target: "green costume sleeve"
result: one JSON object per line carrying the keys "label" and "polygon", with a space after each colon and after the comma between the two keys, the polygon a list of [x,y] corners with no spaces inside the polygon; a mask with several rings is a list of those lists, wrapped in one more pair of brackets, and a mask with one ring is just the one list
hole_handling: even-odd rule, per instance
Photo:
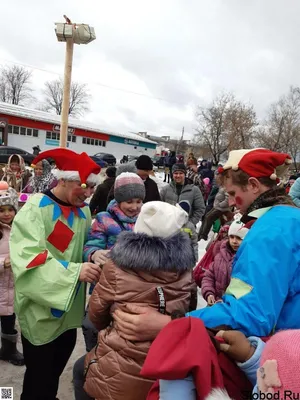
{"label": "green costume sleeve", "polygon": [[[16,216],[13,224],[10,242],[10,251],[11,261],[15,282],[15,289],[19,296],[23,296],[28,299],[40,305],[64,311],[69,311],[76,293],[76,289],[81,268],[81,262],[68,262],[68,251],[74,251],[74,246],[71,239],[69,246],[62,252],[49,242],[50,234],[54,230],[55,222],[35,204],[27,203]],[[63,232],[58,232],[55,239],[59,242],[65,240],[65,236]]]}

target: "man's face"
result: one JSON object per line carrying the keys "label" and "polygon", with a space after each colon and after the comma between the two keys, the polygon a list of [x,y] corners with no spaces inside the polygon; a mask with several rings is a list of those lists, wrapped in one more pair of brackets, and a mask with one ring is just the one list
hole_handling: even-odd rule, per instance
{"label": "man's face", "polygon": [[176,184],[184,184],[185,178],[185,173],[181,171],[177,171],[173,173],[173,178]]}
{"label": "man's face", "polygon": [[81,187],[81,183],[78,181],[65,181],[64,184],[63,188],[66,201],[68,203],[74,206],[79,207],[84,203],[86,199],[90,197],[94,193],[95,185],[91,185],[87,184],[87,188],[85,188],[85,189]]}
{"label": "man's face", "polygon": [[145,181],[148,178],[151,171],[143,170],[139,170],[138,168],[137,173],[140,177],[141,179]]}
{"label": "man's face", "polygon": [[[258,188],[257,184],[253,184],[249,183],[244,187],[239,186],[232,183],[232,177],[226,178],[223,186],[225,190],[229,196],[229,206],[235,206],[243,215],[249,207],[260,194],[259,188]],[[258,181],[255,179],[256,183]]]}

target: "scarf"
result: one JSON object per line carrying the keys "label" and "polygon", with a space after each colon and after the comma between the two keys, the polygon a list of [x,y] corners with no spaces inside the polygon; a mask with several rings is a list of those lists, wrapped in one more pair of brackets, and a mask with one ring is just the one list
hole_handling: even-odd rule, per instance
{"label": "scarf", "polygon": [[[8,162],[4,169],[4,174],[2,178],[3,180],[7,181],[8,185],[13,188],[18,192],[22,191],[23,182],[23,178],[27,171],[26,171],[24,159],[19,155],[18,154],[14,154],[9,157]],[[19,171],[15,172],[11,170],[11,163],[13,160],[13,158],[18,158],[20,169]]]}
{"label": "scarf", "polygon": [[278,205],[286,205],[295,206],[290,196],[286,194],[285,189],[281,187],[276,187],[270,189],[259,196],[249,207],[246,213],[241,219],[242,223],[247,223],[255,218],[249,216],[249,214],[256,210],[263,208],[270,207]]}
{"label": "scarf", "polygon": [[28,185],[29,186],[31,187],[32,191],[30,190],[31,193],[42,193],[48,190],[55,179],[55,178],[51,171],[51,167],[48,161],[46,160],[42,160],[43,172],[44,173],[40,176],[34,176],[30,181]]}

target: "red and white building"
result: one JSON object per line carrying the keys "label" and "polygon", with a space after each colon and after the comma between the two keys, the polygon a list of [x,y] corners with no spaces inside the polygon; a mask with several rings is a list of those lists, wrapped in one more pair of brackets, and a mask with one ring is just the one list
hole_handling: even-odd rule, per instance
{"label": "red and white building", "polygon": [[[39,145],[42,150],[47,150],[59,146],[60,130],[60,116],[41,111],[30,109],[20,106],[0,102],[0,143],[9,146],[17,147],[32,153],[32,147]],[[68,148],[80,153],[84,151],[89,155],[93,155],[100,152],[113,154],[118,161],[124,155],[138,156],[145,153],[151,157],[155,155],[156,151],[156,142],[132,133],[124,133],[109,132],[102,129],[97,125],[72,118],[69,121]]]}

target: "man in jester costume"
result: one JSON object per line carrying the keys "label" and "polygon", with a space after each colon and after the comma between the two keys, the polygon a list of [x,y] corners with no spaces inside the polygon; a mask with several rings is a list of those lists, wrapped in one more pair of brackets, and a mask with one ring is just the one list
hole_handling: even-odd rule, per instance
{"label": "man in jester costume", "polygon": [[59,378],[76,344],[76,328],[81,326],[85,304],[85,282],[98,281],[100,273],[99,267],[92,263],[82,263],[82,251],[91,222],[90,210],[85,201],[93,192],[101,168],[90,159],[86,153],[79,154],[67,149],[55,149],[40,153],[34,160],[34,164],[46,158],[54,158],[57,168],[54,172],[59,183],[53,190],[33,195],[16,216],[12,229],[10,244],[11,261],[15,282],[15,309],[21,328],[23,349],[26,369],[21,400],[55,400],[58,388]]}

